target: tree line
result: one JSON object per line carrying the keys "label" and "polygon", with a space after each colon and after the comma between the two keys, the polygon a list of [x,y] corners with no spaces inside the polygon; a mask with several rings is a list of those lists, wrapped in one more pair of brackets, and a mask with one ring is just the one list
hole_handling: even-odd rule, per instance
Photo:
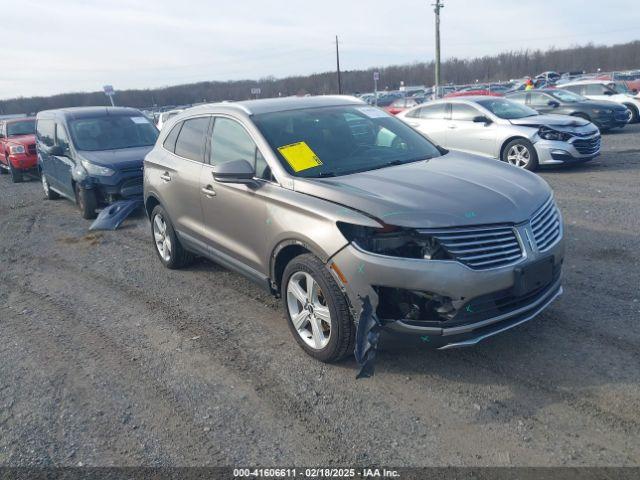
{"label": "tree line", "polygon": [[[463,84],[477,82],[503,81],[528,75],[534,75],[547,70],[563,71],[610,71],[636,69],[640,68],[640,40],[609,46],[590,44],[561,49],[508,51],[500,54],[469,59],[452,58],[442,63],[443,83]],[[181,105],[228,100],[242,100],[251,98],[251,88],[261,88],[261,97],[269,97],[310,94],[317,95],[337,93],[337,83],[336,72],[325,72],[310,75],[281,78],[267,77],[257,80],[211,81],[151,89],[117,91],[115,98],[117,104],[140,108],[148,108],[154,106]],[[344,93],[368,92],[373,90],[373,71],[380,72],[379,89],[398,89],[402,81],[406,85],[432,85],[435,67],[433,62],[417,63],[342,72],[342,84]],[[109,105],[109,101],[102,91],[82,93],[68,93],[44,97],[22,97],[0,101],[0,114],[34,113],[41,110],[77,106]]]}

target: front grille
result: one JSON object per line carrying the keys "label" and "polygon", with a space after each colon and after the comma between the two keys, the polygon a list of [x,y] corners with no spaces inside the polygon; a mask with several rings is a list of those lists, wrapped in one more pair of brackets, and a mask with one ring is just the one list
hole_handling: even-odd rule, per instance
{"label": "front grille", "polygon": [[37,153],[36,148],[36,144],[29,144],[28,147],[28,152],[30,155],[34,155]]}
{"label": "front grille", "polygon": [[599,135],[595,137],[590,139],[576,139],[573,143],[574,146],[579,153],[585,155],[590,155],[599,152],[601,145],[601,139]]}
{"label": "front grille", "polygon": [[492,227],[481,227],[457,228],[425,231],[424,233],[431,235],[438,239],[443,248],[455,259],[468,266],[475,269],[486,269],[504,266],[514,262],[522,257],[522,250],[513,228],[509,226],[496,226]]}
{"label": "front grille", "polygon": [[548,250],[559,239],[561,232],[561,225],[559,212],[552,197],[533,216],[531,220],[531,227],[538,250],[542,252]]}

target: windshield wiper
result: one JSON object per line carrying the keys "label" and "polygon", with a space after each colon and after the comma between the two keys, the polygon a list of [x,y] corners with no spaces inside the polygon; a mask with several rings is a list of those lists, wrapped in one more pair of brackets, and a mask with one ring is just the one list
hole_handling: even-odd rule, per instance
{"label": "windshield wiper", "polygon": [[328,171],[330,172],[323,172],[319,174],[315,177],[313,178],[322,178],[335,177],[337,176],[336,172]]}

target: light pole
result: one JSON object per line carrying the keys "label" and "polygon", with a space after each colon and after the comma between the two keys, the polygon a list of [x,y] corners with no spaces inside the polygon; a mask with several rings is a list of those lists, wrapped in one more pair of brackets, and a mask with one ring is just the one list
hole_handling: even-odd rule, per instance
{"label": "light pole", "polygon": [[436,96],[439,96],[439,89],[441,81],[441,58],[440,35],[440,12],[444,5],[440,0],[436,0],[436,4],[431,4],[434,6],[435,18],[435,38],[436,42],[435,53],[435,86]]}

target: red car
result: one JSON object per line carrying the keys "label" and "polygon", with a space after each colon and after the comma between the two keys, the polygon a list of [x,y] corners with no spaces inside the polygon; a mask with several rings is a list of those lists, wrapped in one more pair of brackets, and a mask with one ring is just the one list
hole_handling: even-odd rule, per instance
{"label": "red car", "polygon": [[0,125],[0,174],[11,173],[13,182],[17,183],[22,181],[24,173],[33,171],[37,171],[37,161],[35,131],[35,118],[17,118],[3,121]]}
{"label": "red car", "polygon": [[401,97],[392,102],[385,110],[392,115],[396,115],[401,112],[410,108],[414,107],[419,104],[423,102],[424,99],[420,97]]}
{"label": "red car", "polygon": [[458,97],[467,96],[489,96],[500,97],[504,95],[484,89],[471,89],[467,90],[458,91],[447,94],[444,98]]}

